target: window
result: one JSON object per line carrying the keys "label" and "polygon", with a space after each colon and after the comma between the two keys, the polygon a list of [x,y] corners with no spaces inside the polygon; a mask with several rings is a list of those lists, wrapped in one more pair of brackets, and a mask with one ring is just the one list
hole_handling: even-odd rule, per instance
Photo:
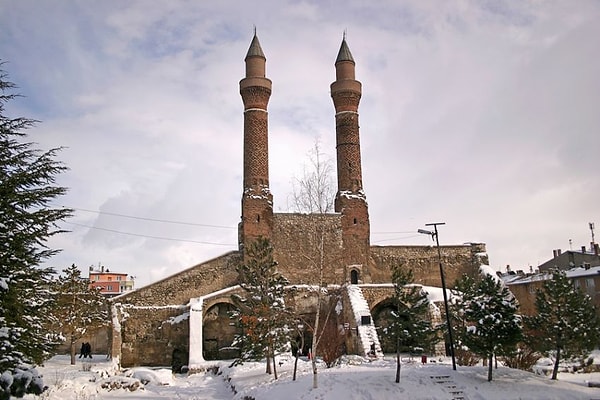
{"label": "window", "polygon": [[122,279],[122,277],[121,276],[117,276],[117,281],[121,281]]}
{"label": "window", "polygon": [[112,277],[108,276],[110,277],[107,277],[108,282],[109,281],[112,281]]}
{"label": "window", "polygon": [[108,285],[107,287],[107,291],[112,291],[113,290],[112,285]]}
{"label": "window", "polygon": [[586,287],[589,288],[593,288],[595,287],[595,283],[593,278],[586,278],[585,283],[586,281]]}
{"label": "window", "polygon": [[578,280],[574,280],[574,288],[576,289],[580,288],[581,284],[580,286],[580,281]]}

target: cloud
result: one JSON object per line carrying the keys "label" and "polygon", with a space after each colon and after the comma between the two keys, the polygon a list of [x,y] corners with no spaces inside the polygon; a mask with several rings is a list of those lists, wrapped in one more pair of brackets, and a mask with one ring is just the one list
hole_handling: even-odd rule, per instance
{"label": "cloud", "polygon": [[[328,86],[335,78],[334,62],[344,30],[357,65],[357,77],[363,84],[360,114],[363,175],[375,244],[430,244],[430,239],[413,233],[427,222],[446,222],[439,235],[443,244],[486,241],[492,266],[534,267],[549,258],[554,247],[566,249],[571,238],[576,248],[590,241],[587,223],[597,218],[600,189],[595,166],[600,96],[598,25],[600,6],[594,1],[581,1],[575,6],[560,3],[508,2],[358,1],[337,2],[296,1],[241,3],[228,0],[216,3],[176,1],[156,3],[107,1],[96,4],[69,2],[41,3],[27,0],[14,3],[0,2],[1,52],[6,69],[24,96],[8,106],[9,112],[43,121],[29,133],[43,148],[66,146],[59,157],[71,168],[59,181],[71,190],[59,204],[79,209],[66,226],[73,232],[53,239],[52,244],[65,250],[51,261],[56,266],[101,264],[136,275],[140,286],[235,248],[242,190],[243,109],[238,83],[244,74],[244,59],[255,25],[267,60],[267,75],[274,83],[269,107],[271,187],[277,212],[286,210],[292,177],[299,174],[316,137],[320,137],[323,151],[335,157],[335,120]],[[147,219],[192,222],[197,226],[151,221]],[[107,213],[141,217],[137,219],[114,216]]]}

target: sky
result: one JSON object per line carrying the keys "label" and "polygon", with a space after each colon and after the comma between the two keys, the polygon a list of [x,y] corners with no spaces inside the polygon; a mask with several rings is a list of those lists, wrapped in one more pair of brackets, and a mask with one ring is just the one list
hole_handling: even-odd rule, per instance
{"label": "sky", "polygon": [[48,262],[59,270],[75,263],[84,271],[98,265],[135,276],[137,288],[237,248],[237,226],[241,215],[243,110],[238,81],[244,77],[244,59],[255,29],[267,59],[267,76],[274,83],[269,108],[270,185],[276,212],[288,212],[293,178],[300,176],[316,139],[327,157],[335,158],[335,119],[328,86],[335,80],[334,62],[344,33],[356,63],[356,77],[364,86],[359,110],[363,184],[369,205],[372,245],[433,244],[430,237],[415,233],[427,223],[444,222],[439,234],[440,245],[485,242],[492,268],[528,269],[551,259],[553,249],[579,249],[591,241],[590,221],[600,223],[600,184],[597,161],[600,121],[600,1],[559,2],[555,1],[316,1],[268,0],[252,2],[218,1],[0,1],[0,60],[22,96],[6,106],[8,117],[23,116],[41,121],[27,133],[40,149],[64,147],[57,157],[70,168],[56,181],[70,190],[53,205],[75,209],[74,215],[61,226],[71,232],[53,238],[48,245],[64,250]]}

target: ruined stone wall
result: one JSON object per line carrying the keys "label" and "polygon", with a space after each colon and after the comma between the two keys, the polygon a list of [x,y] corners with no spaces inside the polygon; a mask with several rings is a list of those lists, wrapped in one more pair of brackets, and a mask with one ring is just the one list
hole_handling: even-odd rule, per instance
{"label": "ruined stone wall", "polygon": [[145,306],[183,305],[188,303],[191,298],[199,297],[226,287],[235,285],[237,280],[237,274],[235,270],[235,265],[242,261],[238,251],[234,251],[202,263],[154,283],[123,295],[112,299],[113,303],[119,303]]}
{"label": "ruined stone wall", "polygon": [[[113,328],[112,356],[119,356],[123,367],[136,365],[169,366],[173,361],[173,351],[188,352],[189,324],[185,315],[190,300],[237,284],[236,265],[243,261],[239,252],[234,251],[181,272],[148,286],[112,299],[113,309],[119,309],[118,325]],[[340,214],[274,214],[272,242],[279,272],[296,285],[319,283],[320,253],[320,240],[324,239],[324,282],[331,284],[343,284],[348,282],[351,269],[360,270],[360,283],[389,283],[391,279],[391,266],[400,263],[413,269],[416,283],[434,286],[441,286],[437,250],[434,246],[371,246],[370,251],[370,262],[368,266],[344,265]],[[440,250],[448,287],[462,274],[476,274],[480,264],[487,261],[482,254],[485,250],[485,245],[442,246]],[[314,314],[316,296],[308,290],[303,289],[290,296],[288,305],[301,314],[308,315]],[[386,296],[384,288],[365,292],[367,300],[372,308]]]}
{"label": "ruined stone wall", "polygon": [[346,280],[346,275],[342,257],[341,214],[274,214],[274,224],[272,236],[272,242],[274,249],[274,258],[278,263],[278,271],[293,283],[314,284],[319,284],[319,271],[321,264],[320,249],[320,240],[324,239],[324,282],[340,284]]}
{"label": "ruined stone wall", "polygon": [[[372,283],[386,283],[391,281],[391,267],[396,264],[402,265],[413,270],[415,282],[424,285],[441,287],[441,279],[439,269],[439,260],[436,246],[371,246],[371,253],[372,264],[369,266]],[[464,274],[471,275],[477,275],[480,264],[487,264],[488,262],[484,244],[466,244],[463,245],[440,246],[442,263],[447,287],[452,287],[455,281]]]}
{"label": "ruined stone wall", "polygon": [[120,324],[120,336],[122,340],[120,359],[122,367],[140,366],[171,366],[173,354],[175,350],[187,353],[189,349],[189,306],[165,306],[161,307],[155,306],[138,307],[134,306],[121,306],[119,312],[122,318]]}
{"label": "ruined stone wall", "polygon": [[[87,334],[78,340],[75,345],[75,352],[79,354],[82,343],[87,342],[91,344],[92,354],[106,355],[110,354],[110,339],[111,331],[110,327],[103,327],[94,331],[85,333]],[[71,345],[70,344],[70,340],[67,340],[56,348],[56,352],[60,354],[70,354]]]}
{"label": "ruined stone wall", "polygon": [[[181,317],[187,310],[190,298],[199,297],[236,284],[237,277],[234,265],[242,261],[238,252],[231,252],[219,257],[208,261],[125,295],[112,298],[113,312],[117,311],[118,326],[113,326],[113,336],[112,357],[120,357],[122,366],[126,367],[136,365],[169,366],[174,348],[188,352],[189,328],[187,319]],[[176,324],[173,318],[178,318]]]}

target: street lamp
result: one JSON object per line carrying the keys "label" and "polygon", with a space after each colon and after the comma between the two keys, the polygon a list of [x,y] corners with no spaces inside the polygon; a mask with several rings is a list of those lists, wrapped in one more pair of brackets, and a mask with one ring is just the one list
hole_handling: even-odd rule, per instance
{"label": "street lamp", "polygon": [[438,254],[439,266],[443,295],[446,318],[447,326],[448,330],[448,334],[450,345],[450,350],[452,361],[453,370],[456,370],[456,366],[455,357],[453,337],[447,297],[444,272],[442,265],[440,246],[439,243],[437,225],[445,225],[445,223],[430,223],[425,226],[434,226],[434,231],[425,230],[423,229],[418,229],[418,233],[430,235],[432,239],[436,241],[436,245]]}

